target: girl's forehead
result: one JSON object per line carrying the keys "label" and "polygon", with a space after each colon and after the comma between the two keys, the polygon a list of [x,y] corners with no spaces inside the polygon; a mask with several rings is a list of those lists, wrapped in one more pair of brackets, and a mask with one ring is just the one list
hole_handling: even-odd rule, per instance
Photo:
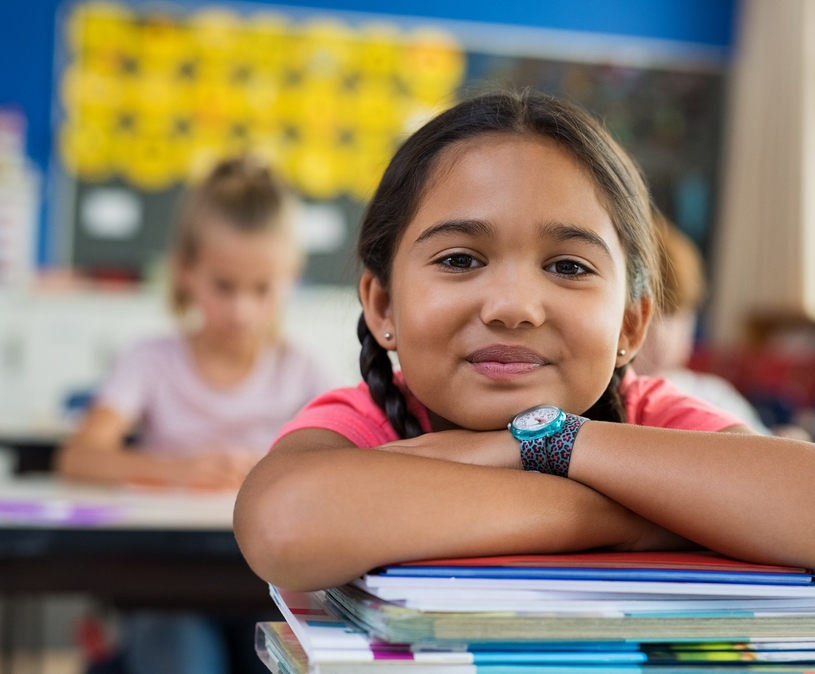
{"label": "girl's forehead", "polygon": [[214,264],[218,266],[232,266],[238,268],[244,265],[264,265],[268,266],[279,265],[280,258],[295,257],[296,249],[290,238],[277,229],[241,230],[236,224],[214,219],[204,224],[198,232],[197,251],[193,264],[199,263]]}
{"label": "girl's forehead", "polygon": [[552,139],[518,134],[489,134],[454,145],[443,152],[425,190],[415,215],[407,227],[403,242],[413,242],[421,236],[424,230],[443,220],[482,220],[496,224],[526,222],[539,226],[548,222],[561,222],[591,229],[622,255],[621,245],[611,218],[599,194],[595,181],[586,168]]}
{"label": "girl's forehead", "polygon": [[283,230],[272,221],[267,225],[259,227],[246,227],[225,217],[212,215],[201,222],[196,235],[200,246],[206,246],[215,250],[222,246],[251,245],[273,246],[278,247],[286,244],[286,240]]}

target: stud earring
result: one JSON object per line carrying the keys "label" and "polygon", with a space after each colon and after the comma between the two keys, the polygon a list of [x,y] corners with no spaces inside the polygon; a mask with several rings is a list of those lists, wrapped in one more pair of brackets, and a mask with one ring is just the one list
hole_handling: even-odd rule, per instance
{"label": "stud earring", "polygon": [[387,340],[391,340],[393,336],[392,335],[391,333],[387,332],[385,333],[384,334],[384,338]]}
{"label": "stud earring", "polygon": [[625,356],[627,352],[626,351],[625,349],[621,349],[617,351],[618,356]]}

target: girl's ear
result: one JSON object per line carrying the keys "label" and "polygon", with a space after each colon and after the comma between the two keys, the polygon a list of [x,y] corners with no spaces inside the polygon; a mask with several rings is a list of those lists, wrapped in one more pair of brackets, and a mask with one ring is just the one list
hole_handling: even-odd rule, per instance
{"label": "girl's ear", "polygon": [[366,322],[375,340],[386,350],[396,350],[396,334],[391,312],[389,292],[382,286],[380,282],[367,268],[362,275],[359,286],[359,293]]}
{"label": "girl's ear", "polygon": [[628,306],[624,315],[622,327],[618,343],[618,349],[616,363],[616,368],[630,362],[642,346],[646,335],[653,309],[653,299],[649,296],[643,296],[636,302]]}

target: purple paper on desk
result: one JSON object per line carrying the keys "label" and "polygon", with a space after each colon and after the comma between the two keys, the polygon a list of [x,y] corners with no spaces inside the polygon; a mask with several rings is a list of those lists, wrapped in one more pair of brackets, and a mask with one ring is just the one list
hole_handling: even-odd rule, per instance
{"label": "purple paper on desk", "polygon": [[108,525],[123,520],[123,509],[119,506],[108,504],[86,504],[57,501],[46,502],[31,500],[0,500],[0,523],[27,524],[43,525],[56,524],[63,526],[91,527]]}

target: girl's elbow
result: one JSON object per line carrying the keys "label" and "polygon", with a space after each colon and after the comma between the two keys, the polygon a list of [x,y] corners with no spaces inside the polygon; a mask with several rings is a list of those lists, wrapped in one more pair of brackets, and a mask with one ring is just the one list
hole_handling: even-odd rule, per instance
{"label": "girl's elbow", "polygon": [[277,479],[265,489],[259,490],[252,480],[247,480],[238,497],[234,514],[234,532],[241,551],[249,566],[260,578],[281,588],[300,591],[316,589],[318,581],[312,572],[314,567],[315,549],[319,547],[319,534],[305,521],[309,519],[306,514],[315,505],[310,495],[314,487],[294,475],[281,479]]}

